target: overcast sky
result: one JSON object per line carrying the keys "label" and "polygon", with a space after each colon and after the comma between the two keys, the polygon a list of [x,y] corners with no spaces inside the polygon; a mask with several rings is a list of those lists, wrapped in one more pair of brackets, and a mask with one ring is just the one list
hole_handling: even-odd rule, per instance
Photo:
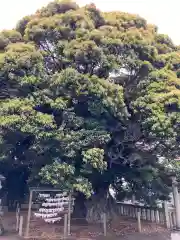
{"label": "overcast sky", "polygon": [[[168,34],[173,40],[176,44],[180,44],[180,32],[179,28],[180,20],[180,0],[78,0],[76,1],[83,5],[87,3],[92,2],[96,3],[97,7],[103,10],[107,11],[114,10],[118,10],[132,13],[136,13],[140,15],[148,20],[148,22],[152,23],[158,26],[160,32]],[[16,22],[24,16],[30,14],[34,13],[37,9],[47,4],[51,0],[0,0],[0,29],[9,29],[13,28],[16,24]]]}

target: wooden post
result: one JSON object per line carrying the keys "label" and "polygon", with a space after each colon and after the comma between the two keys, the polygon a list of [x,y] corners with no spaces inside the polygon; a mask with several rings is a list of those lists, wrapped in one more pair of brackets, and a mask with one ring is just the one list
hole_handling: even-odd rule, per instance
{"label": "wooden post", "polygon": [[16,232],[18,232],[19,228],[19,222],[20,218],[19,220],[20,214],[20,212],[19,203],[16,209]]}
{"label": "wooden post", "polygon": [[177,230],[180,230],[180,205],[179,196],[177,184],[175,176],[172,180],[173,193],[174,201],[176,216],[176,226]]}
{"label": "wooden post", "polygon": [[169,228],[170,230],[170,223],[169,214],[167,201],[164,201],[164,210],[165,220],[165,224],[168,230]]}
{"label": "wooden post", "polygon": [[20,215],[16,214],[16,233],[18,231],[19,227],[19,216]]}
{"label": "wooden post", "polygon": [[151,220],[150,211],[150,209],[147,209],[146,216],[146,220],[149,221]]}
{"label": "wooden post", "polygon": [[145,220],[147,220],[146,209],[142,209],[142,218]]}
{"label": "wooden post", "polygon": [[25,237],[27,237],[28,239],[29,235],[29,231],[30,223],[31,213],[32,201],[33,191],[30,191],[29,204],[28,208],[27,223]]}
{"label": "wooden post", "polygon": [[120,205],[120,214],[123,215],[123,207],[124,206]]}
{"label": "wooden post", "polygon": [[23,234],[23,216],[20,216],[19,227],[19,236],[22,236]]}
{"label": "wooden post", "polygon": [[142,233],[140,232],[142,232],[141,221],[141,214],[139,210],[137,213],[138,229],[138,232]]}
{"label": "wooden post", "polygon": [[154,222],[155,222],[155,210],[152,210],[151,213],[151,221]]}
{"label": "wooden post", "polygon": [[69,226],[67,226],[68,222],[68,216],[66,213],[64,216],[64,239],[67,239],[67,235],[68,231],[67,227]]}
{"label": "wooden post", "polygon": [[174,212],[169,212],[170,226],[171,231],[172,230],[174,225],[173,222],[173,215],[172,217],[173,213]]}
{"label": "wooden post", "polygon": [[159,223],[160,222],[159,215],[159,211],[157,209],[155,212],[156,223]]}
{"label": "wooden post", "polygon": [[71,215],[72,201],[72,196],[70,193],[69,197],[68,210],[68,235],[70,235],[71,223]]}
{"label": "wooden post", "polygon": [[106,213],[103,213],[103,231],[105,238],[107,235],[107,224]]}
{"label": "wooden post", "polygon": [[134,194],[132,196],[132,204],[135,204],[136,198]]}

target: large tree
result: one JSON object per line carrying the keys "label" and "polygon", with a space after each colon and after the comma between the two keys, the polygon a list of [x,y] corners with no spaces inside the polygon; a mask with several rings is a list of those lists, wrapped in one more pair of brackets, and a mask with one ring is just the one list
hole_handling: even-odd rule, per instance
{"label": "large tree", "polygon": [[144,19],[136,15],[120,12],[100,12],[93,3],[81,8],[75,3],[70,1],[56,1],[51,3],[46,7],[39,10],[33,15],[24,17],[17,25],[16,29],[0,32],[0,160],[4,170],[24,166],[31,172],[29,182],[41,182],[48,184],[81,193],[81,201],[85,195],[89,199],[90,207],[100,205],[102,210],[110,203],[109,187],[114,189],[119,199],[134,194],[137,199],[149,201],[167,198],[171,184],[171,173],[162,160],[168,161],[179,155],[180,94],[180,52],[167,35],[159,34],[156,27],[148,24]]}

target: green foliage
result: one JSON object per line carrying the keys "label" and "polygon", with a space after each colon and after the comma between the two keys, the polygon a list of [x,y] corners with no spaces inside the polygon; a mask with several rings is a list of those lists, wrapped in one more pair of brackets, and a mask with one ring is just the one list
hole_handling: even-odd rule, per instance
{"label": "green foliage", "polygon": [[25,32],[25,30],[27,26],[28,23],[32,20],[32,16],[24,16],[26,17],[22,17],[24,18],[22,19],[17,23],[16,30],[23,36]]}
{"label": "green foliage", "polygon": [[[55,186],[62,189],[62,190],[67,189],[71,189],[72,187],[73,186],[69,186],[70,182],[69,176],[71,176],[74,174],[75,170],[72,166],[67,164],[68,163],[62,163],[54,162],[53,164],[49,165],[47,165],[41,169],[40,176],[42,176],[44,180],[44,182],[49,184],[50,183],[53,185],[51,186]],[[73,183],[74,182],[70,183],[73,184]]]}
{"label": "green foliage", "polygon": [[[93,193],[107,193],[109,185],[116,189],[118,197],[135,193],[137,198],[149,201],[156,198],[163,199],[167,196],[171,183],[170,179],[172,172],[165,166],[159,162],[160,156],[169,161],[179,155],[180,93],[180,58],[179,47],[175,46],[169,37],[158,33],[156,27],[148,24],[144,19],[139,16],[120,12],[100,12],[93,3],[82,8],[72,1],[54,1],[31,16],[27,16],[20,20],[15,30],[1,31],[0,36],[0,156],[1,164],[6,164],[7,168],[24,165],[31,173],[30,178],[64,189],[79,191],[88,197]],[[127,188],[123,188],[123,181],[127,183]]]}
{"label": "green foliage", "polygon": [[67,12],[68,11],[74,10],[78,9],[78,5],[74,2],[73,2],[70,0],[57,0],[53,2],[52,2],[47,5],[48,6],[41,9],[41,10],[36,13],[42,17],[50,17],[57,14],[62,14]]}
{"label": "green foliage", "polygon": [[83,154],[83,161],[85,164],[89,164],[90,165],[94,168],[100,171],[106,170],[107,168],[107,162],[104,161],[104,151],[103,149],[93,148],[94,149],[89,149],[85,152],[81,153]]}
{"label": "green foliage", "polygon": [[20,42],[22,40],[22,36],[21,33],[15,30],[5,30],[1,32],[0,35],[0,49],[1,51],[5,49],[8,45],[8,44],[13,43]]}

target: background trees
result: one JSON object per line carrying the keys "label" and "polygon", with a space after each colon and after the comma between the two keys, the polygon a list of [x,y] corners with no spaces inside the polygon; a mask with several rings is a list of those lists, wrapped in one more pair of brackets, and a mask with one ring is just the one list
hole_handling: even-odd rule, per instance
{"label": "background trees", "polygon": [[1,32],[0,38],[0,149],[1,169],[18,168],[22,165],[26,167],[30,173],[29,182],[33,184],[39,182],[77,191],[88,197],[94,196],[96,203],[103,199],[102,207],[107,200],[110,186],[116,190],[117,198],[121,199],[128,195],[136,194],[136,198],[152,203],[156,199],[163,199],[167,197],[170,189],[172,171],[164,165],[163,159],[170,160],[179,155],[180,91],[180,55],[179,48],[175,46],[169,37],[158,33],[156,27],[148,24],[144,19],[136,15],[119,12],[100,12],[93,3],[81,8],[75,3],[70,1],[54,1],[44,8],[37,11],[34,15],[24,17],[17,25],[16,29]]}

